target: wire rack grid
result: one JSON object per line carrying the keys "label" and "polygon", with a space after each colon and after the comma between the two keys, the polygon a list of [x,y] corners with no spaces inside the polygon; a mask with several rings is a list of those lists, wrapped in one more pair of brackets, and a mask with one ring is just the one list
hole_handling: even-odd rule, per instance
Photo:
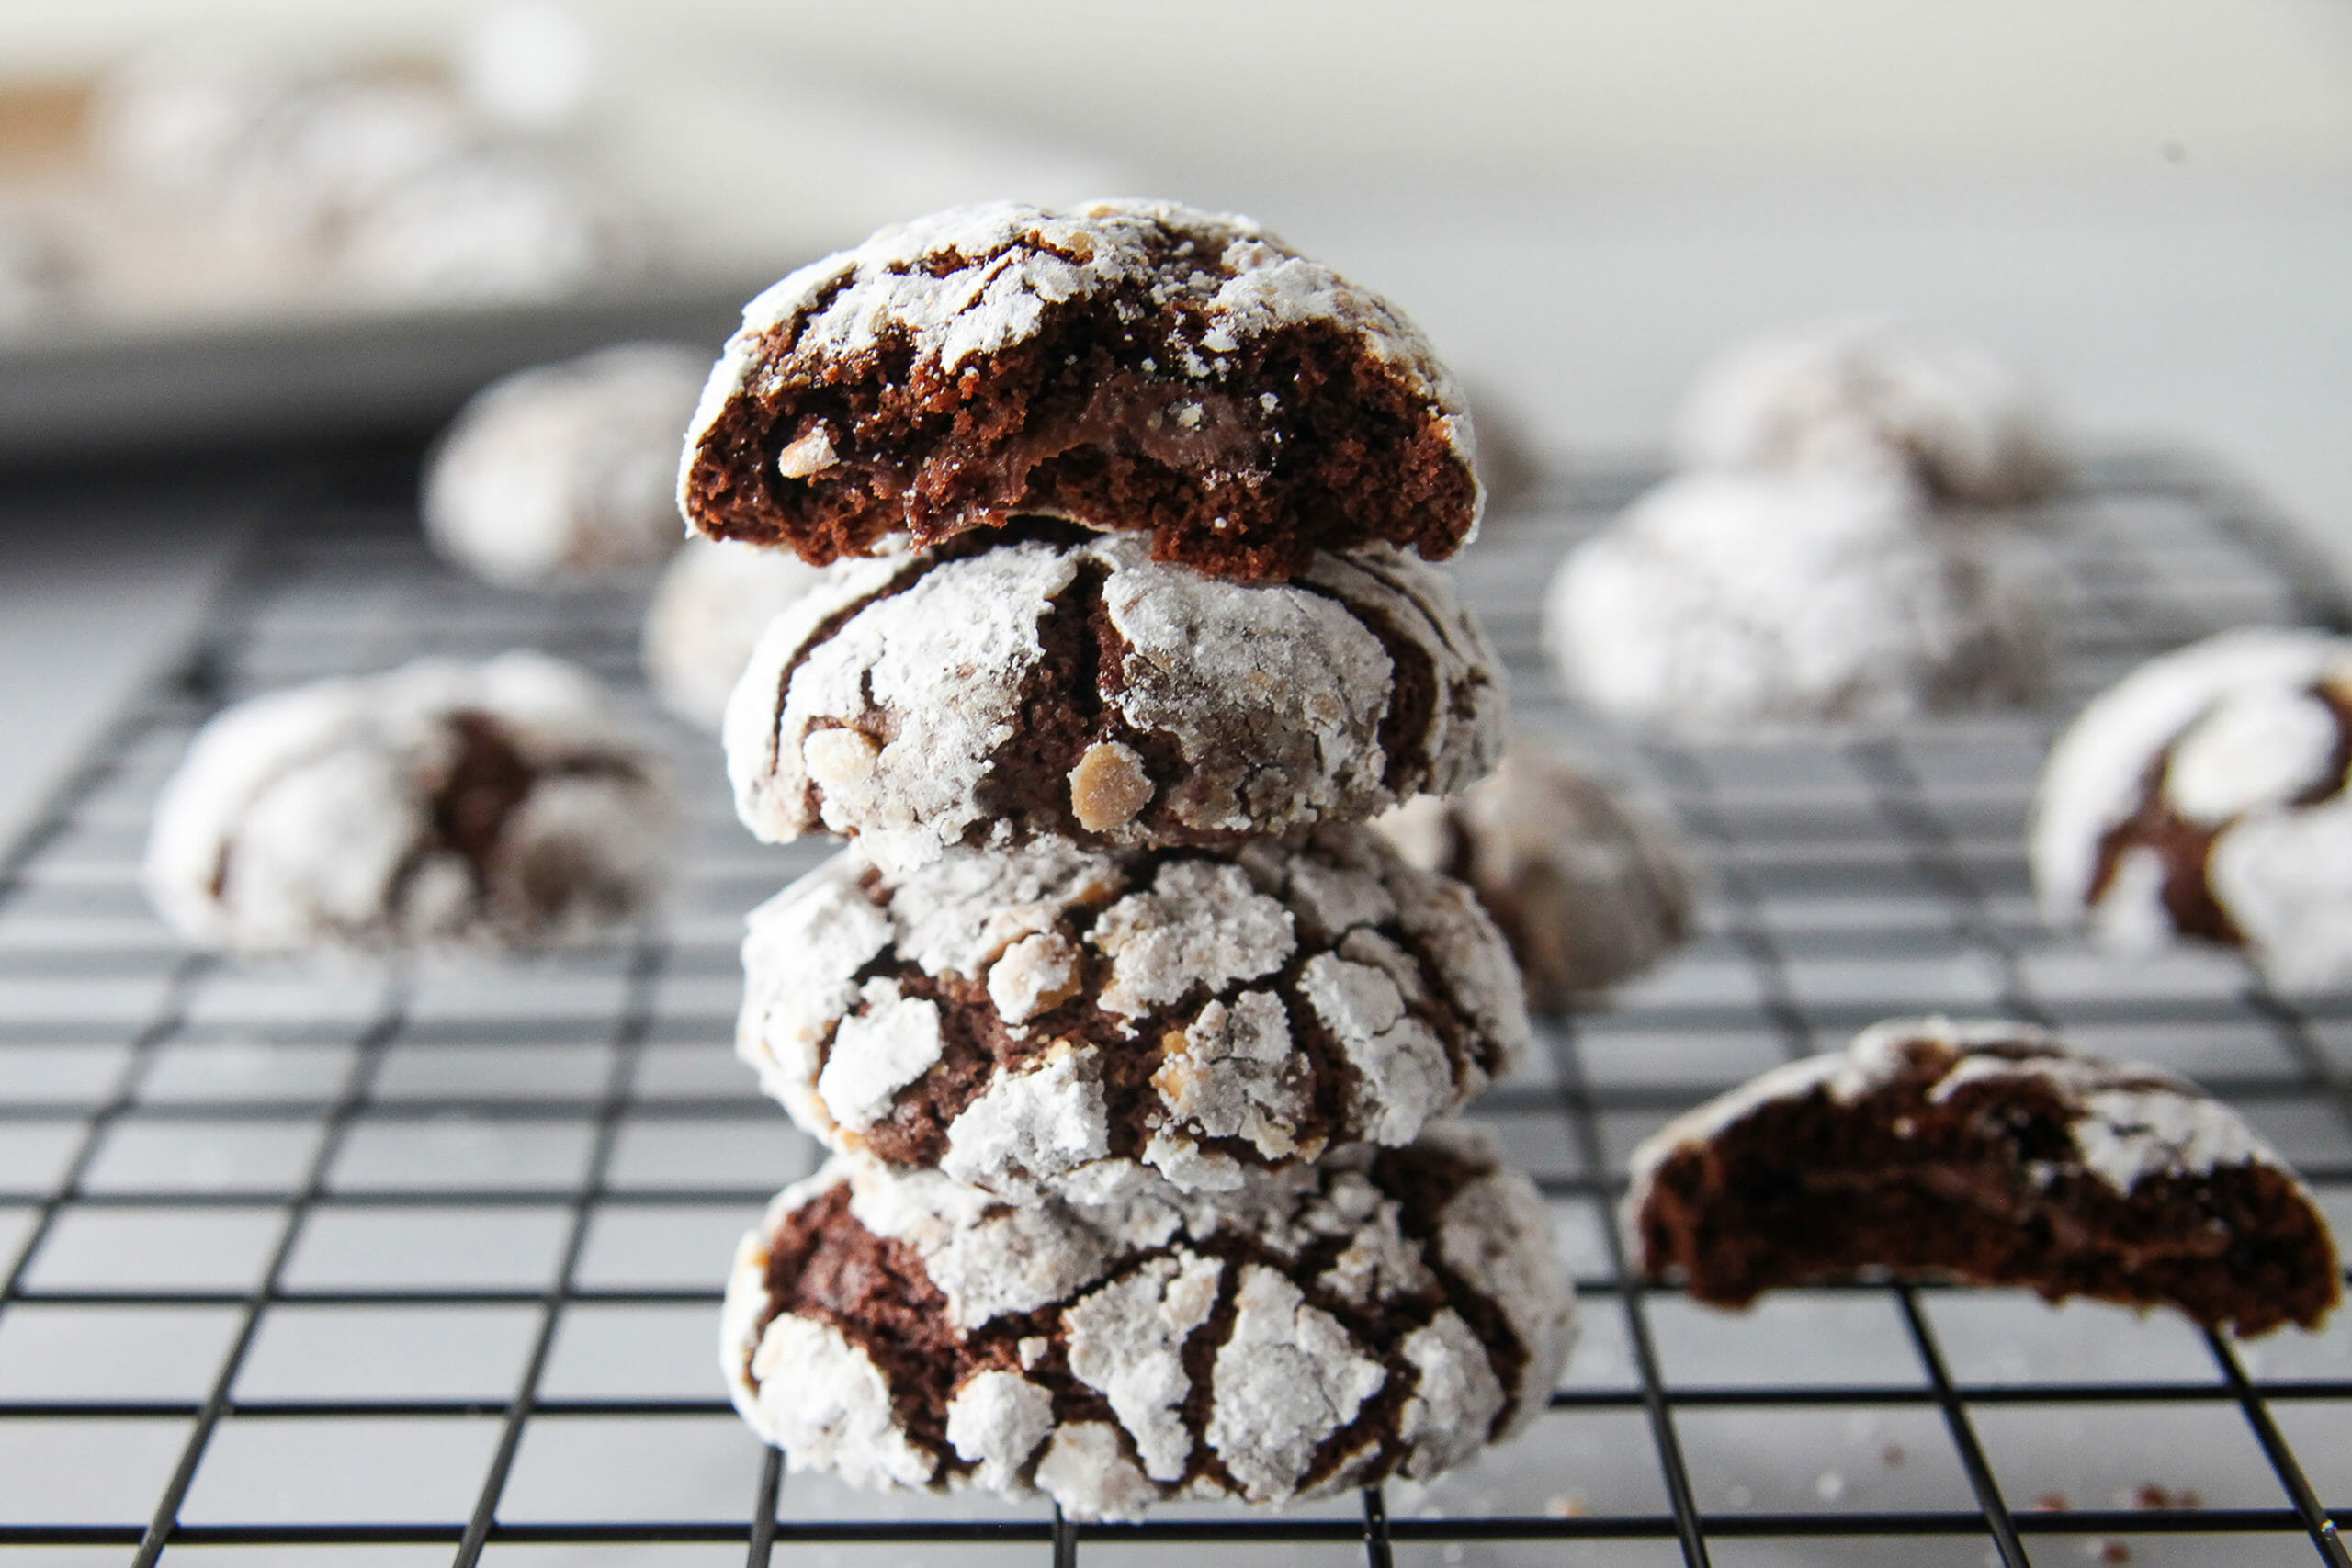
{"label": "wire rack grid", "polygon": [[2231,1100],[2309,1176],[2341,1232],[2352,1235],[2352,993],[2281,998],[2226,953],[2119,967],[2035,923],[2018,844],[2032,776],[2056,719],[2140,658],[2229,624],[2342,619],[2325,574],[2225,478],[2155,457],[2101,463],[2041,530],[2071,600],[2064,689],[2045,714],[1948,721],[1871,738],[1706,748],[1645,742],[1584,721],[1552,697],[1536,643],[1536,604],[1549,563],[1649,476],[1589,473],[1494,525],[1459,570],[1509,666],[1521,725],[1560,737],[1679,818],[1712,870],[1702,933],[1678,959],[1589,1014],[1545,1026],[1544,1051],[1476,1107],[1551,1201],[1584,1301],[1578,1351],[1531,1432],[1453,1475],[1276,1514],[1182,1505],[1136,1527],[1075,1526],[1042,1504],[862,1494],[785,1469],[728,1411],[713,1355],[718,1284],[734,1238],[814,1155],[729,1055],[741,915],[825,852],[757,847],[734,825],[711,744],[671,730],[695,816],[692,849],[671,908],[628,939],[514,965],[241,965],[184,952],[143,907],[135,874],[152,795],[209,711],[257,690],[419,656],[537,645],[634,689],[638,590],[525,597],[460,581],[423,552],[413,524],[413,453],[286,464],[257,483],[253,547],[184,665],[132,706],[0,866],[0,1562],[722,1563],[1125,1563],[1209,1559],[1320,1563],[2305,1562],[2346,1563],[2335,1527],[2352,1521],[2352,1324],[2241,1345],[2175,1319],[2001,1292],[1871,1285],[1785,1292],[1734,1315],[1628,1280],[1611,1216],[1630,1145],[1679,1108],[1890,1013],[2005,1013],[2058,1024],[2084,1044],[2188,1070]]}

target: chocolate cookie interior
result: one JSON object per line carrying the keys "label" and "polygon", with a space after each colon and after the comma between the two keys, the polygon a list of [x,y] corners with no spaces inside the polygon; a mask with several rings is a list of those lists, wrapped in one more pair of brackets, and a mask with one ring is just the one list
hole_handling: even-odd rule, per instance
{"label": "chocolate cookie interior", "polygon": [[[2052,1301],[2080,1294],[2133,1304],[2171,1303],[2201,1323],[2255,1335],[2289,1323],[2314,1325],[2339,1298],[2338,1264],[2324,1224],[2290,1174],[2259,1159],[2143,1176],[2124,1193],[2082,1165],[2073,1127],[2085,1108],[2045,1079],[2027,1075],[1988,1075],[1944,1086],[1950,1058],[1917,1054],[1905,1071],[1849,1102],[1822,1089],[1762,1102],[1710,1137],[1678,1146],[1654,1169],[1634,1221],[1649,1269],[1679,1270],[1690,1293],[1718,1305],[1745,1305],[1764,1291],[1877,1271],[2032,1288]],[[2029,1061],[2031,1049],[1992,1047],[1989,1054]]]}

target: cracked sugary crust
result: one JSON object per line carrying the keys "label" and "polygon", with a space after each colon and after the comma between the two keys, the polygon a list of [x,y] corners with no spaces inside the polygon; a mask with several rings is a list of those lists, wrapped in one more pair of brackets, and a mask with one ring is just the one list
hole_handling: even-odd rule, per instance
{"label": "cracked sugary crust", "polygon": [[197,737],[158,801],[145,863],[145,886],[158,911],[183,934],[203,945],[251,953],[459,945],[531,945],[582,933],[638,914],[664,880],[676,813],[665,770],[628,714],[585,672],[541,655],[514,651],[476,666],[428,660],[375,676],[324,681],[254,698],[218,715]]}
{"label": "cracked sugary crust", "polygon": [[2046,681],[2053,637],[2046,558],[2034,544],[2012,532],[1966,526],[1924,510],[1906,485],[1876,477],[1718,473],[1686,476],[1657,488],[1564,559],[1546,594],[1543,638],[1562,682],[1579,700],[1615,716],[1700,735],[1758,727],[1886,724],[1924,713],[2031,702]]}
{"label": "cracked sugary crust", "polygon": [[2058,925],[2086,924],[2102,945],[2125,953],[2149,954],[2185,936],[2243,946],[2276,985],[2295,988],[2330,985],[2352,974],[2352,801],[2345,791],[2352,767],[2352,640],[2314,631],[2264,628],[2229,632],[2150,660],[2088,705],[2052,751],[2038,789],[2028,849],[2044,916]]}
{"label": "cracked sugary crust", "polygon": [[652,566],[676,549],[684,530],[668,482],[676,447],[707,368],[701,353],[679,344],[629,344],[506,376],[474,396],[439,441],[427,464],[422,503],[429,538],[439,552],[490,581],[516,586]]}
{"label": "cracked sugary crust", "polygon": [[1688,468],[1790,472],[1846,472],[1903,476],[1939,502],[1986,507],[2012,506],[2040,499],[2055,488],[2063,469],[2049,417],[2031,389],[2013,367],[1977,346],[1918,336],[1880,320],[1839,322],[1804,334],[1742,344],[1704,368],[1685,401],[1678,422],[1678,454]]}
{"label": "cracked sugary crust", "polygon": [[1693,882],[1678,833],[1666,819],[1621,798],[1558,750],[1520,740],[1492,774],[1454,797],[1419,796],[1373,824],[1411,863],[1468,883],[1510,943],[1532,1009],[1557,1013],[1654,964],[1682,942],[1692,919]]}
{"label": "cracked sugary crust", "polygon": [[890,868],[922,864],[953,845],[1010,845],[1047,834],[1102,848],[1229,841],[1372,816],[1414,793],[1457,791],[1490,769],[1504,739],[1504,700],[1492,652],[1442,571],[1384,548],[1316,558],[1294,583],[1237,584],[1150,560],[1139,538],[1055,532],[1058,536],[950,547],[918,557],[846,564],[769,626],[731,698],[724,730],[740,816],[771,841],[824,830],[855,834],[873,860]]}
{"label": "cracked sugary crust", "polygon": [[739,1412],[797,1469],[829,1470],[860,1484],[1047,1493],[1077,1517],[1134,1517],[1158,1500],[1235,1498],[1274,1505],[1401,1475],[1426,1480],[1521,1427],[1542,1409],[1565,1361],[1573,1328],[1573,1292],[1543,1202],[1526,1179],[1502,1169],[1487,1135],[1446,1125],[1405,1150],[1351,1149],[1211,1197],[1148,1185],[1106,1201],[1007,1207],[932,1173],[896,1173],[847,1156],[781,1194],[739,1247],[722,1315],[719,1355]]}
{"label": "cracked sugary crust", "polygon": [[1254,1170],[1299,1163],[1352,1140],[1400,1145],[1480,1090],[1528,1045],[1528,1026],[1505,943],[1462,885],[1409,867],[1364,828],[1326,829],[1295,849],[1262,840],[1234,854],[1193,850],[1094,854],[1050,839],[1013,852],[957,852],[903,877],[882,876],[853,848],[752,912],[744,948],[747,985],[737,1049],[799,1124],[834,1147],[861,1150],[899,1168],[933,1168],[1012,1200],[1105,1193],[1166,1182],[1184,1190],[1231,1190]]}
{"label": "cracked sugary crust", "polygon": [[1862,1031],[1846,1049],[1784,1064],[1672,1121],[1634,1149],[1623,1215],[1631,1250],[1649,1273],[1679,1268],[1702,1298],[1740,1305],[1760,1290],[1880,1268],[1895,1273],[2032,1286],[2052,1300],[2079,1292],[2143,1305],[2170,1303],[2209,1325],[2233,1321],[2241,1333],[2259,1333],[2288,1320],[2312,1326],[2338,1299],[2340,1266],[2316,1201],[2282,1159],[2230,1108],[2165,1069],[2078,1054],[2049,1032],[2013,1021],[1932,1018],[1885,1021]]}
{"label": "cracked sugary crust", "polygon": [[1074,515],[1095,526],[1149,530],[1155,557],[1246,580],[1292,574],[1315,552],[1384,541],[1442,559],[1473,536],[1482,498],[1473,473],[1470,426],[1459,389],[1416,328],[1384,300],[1292,250],[1247,219],[1153,202],[1104,201],[1061,212],[1007,203],[962,208],[882,230],[860,246],[802,267],[752,301],[704,391],[679,474],[680,505],[707,535],[786,545],[814,562],[873,552],[899,538],[924,545],[1023,513]]}

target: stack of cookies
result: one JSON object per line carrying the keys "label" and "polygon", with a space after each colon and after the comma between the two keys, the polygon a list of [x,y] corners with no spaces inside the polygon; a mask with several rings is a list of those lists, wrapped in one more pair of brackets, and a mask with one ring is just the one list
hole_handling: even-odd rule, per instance
{"label": "stack of cookies", "polygon": [[721,1347],[739,1410],[793,1462],[868,1484],[1046,1493],[1080,1517],[1130,1517],[1162,1498],[1287,1501],[1452,1466],[1542,1410],[1567,1348],[1572,1297],[1542,1201],[1481,1134],[1445,1120],[1528,1045],[1520,983],[1502,939],[1463,884],[1412,867],[1363,824],[1414,794],[1455,792],[1495,764],[1505,715],[1492,652],[1437,568],[1474,530],[1480,501],[1458,391],[1418,333],[1390,307],[1243,220],[1157,204],[1107,203],[1064,214],[1007,205],[962,209],[898,228],[793,275],[753,301],[710,382],[686,443],[682,502],[702,533],[840,565],[769,626],[729,705],[724,737],[741,814],[765,839],[835,831],[854,843],[752,915],[739,1049],[797,1122],[837,1155],[782,1195],[737,1253]]}

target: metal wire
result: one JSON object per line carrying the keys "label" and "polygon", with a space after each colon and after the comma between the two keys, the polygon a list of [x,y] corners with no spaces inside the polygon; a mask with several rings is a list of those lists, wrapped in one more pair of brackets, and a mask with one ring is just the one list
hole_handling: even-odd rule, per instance
{"label": "metal wire", "polygon": [[[713,1371],[663,1371],[680,1337],[705,1361],[729,1235],[810,1156],[725,1057],[740,914],[822,852],[755,849],[731,827],[708,743],[675,737],[698,832],[673,915],[616,945],[501,970],[334,976],[188,956],[145,913],[133,875],[148,801],[192,728],[219,703],[311,676],[532,643],[631,684],[640,588],[530,597],[481,589],[437,568],[413,536],[408,453],[382,461],[331,456],[253,475],[254,547],[183,667],[142,696],[0,862],[0,1548],[116,1547],[141,1564],[202,1546],[445,1548],[461,1568],[508,1547],[561,1545],[617,1556],[738,1547],[751,1564],[886,1545],[922,1562],[1105,1560],[1129,1545],[1188,1556],[1363,1553],[1365,1562],[1606,1561],[1662,1550],[1695,1565],[1746,1551],[1905,1552],[1900,1543],[1964,1539],[2010,1566],[2109,1542],[2194,1540],[2209,1562],[2297,1535],[2341,1568],[2352,1462],[2306,1434],[2352,1428],[2352,1358],[2312,1353],[2267,1373],[2223,1336],[2203,1338],[2212,1376],[2173,1363],[1996,1371],[1954,1351],[1948,1315],[1982,1293],[1859,1283],[1806,1292],[1790,1312],[1879,1311],[1897,1332],[1862,1373],[1765,1340],[1762,1367],[1690,1366],[1687,1306],[1627,1277],[1611,1214],[1632,1136],[1769,1062],[1831,1046],[1871,1018],[1951,1005],[2093,1032],[2106,1048],[2188,1041],[2206,1084],[2290,1140],[2322,1198],[2352,1213],[2352,995],[2285,1000],[2221,958],[2157,975],[2111,970],[2035,928],[2025,901],[2016,826],[2052,716],[2148,654],[2241,620],[2340,621],[2341,595],[2302,547],[2232,479],[2161,454],[2104,463],[2050,515],[2042,535],[2073,595],[2064,689],[2038,720],[1960,720],[1878,738],[1718,749],[1634,742],[1584,722],[1551,697],[1535,643],[1537,594],[1551,559],[1644,482],[1636,471],[1589,474],[1494,527],[1460,570],[1509,666],[1522,725],[1566,737],[1677,814],[1713,868],[1707,929],[1686,959],[1594,1014],[1546,1026],[1546,1056],[1480,1103],[1582,1244],[1587,1342],[1623,1355],[1577,1365],[1534,1430],[1487,1481],[1370,1490],[1338,1510],[1178,1509],[1137,1526],[1092,1526],[976,1498],[872,1500],[799,1476],[735,1427]],[[2036,1455],[1994,1427],[2123,1415],[2147,1426],[2234,1419],[2275,1491],[2182,1461],[2141,1502],[2051,1498]],[[1942,1494],[1824,1471],[1819,1496],[1770,1487],[1814,1420],[1897,1421],[1959,1479]],[[255,1458],[366,1438],[354,1454],[465,1453],[435,1487],[290,1498]],[[289,1384],[270,1335],[345,1319],[403,1348],[347,1386]],[[203,1364],[133,1374],[86,1350],[123,1324],[220,1326]],[[503,1372],[460,1386],[425,1325],[501,1324]],[[41,1450],[86,1439],[112,1490],[40,1483]],[[1587,1436],[1606,1429],[1646,1458],[1598,1492]],[[165,1245],[192,1226],[251,1255],[245,1270]],[[1761,1420],[1763,1438],[1726,1448],[1720,1423]]]}

